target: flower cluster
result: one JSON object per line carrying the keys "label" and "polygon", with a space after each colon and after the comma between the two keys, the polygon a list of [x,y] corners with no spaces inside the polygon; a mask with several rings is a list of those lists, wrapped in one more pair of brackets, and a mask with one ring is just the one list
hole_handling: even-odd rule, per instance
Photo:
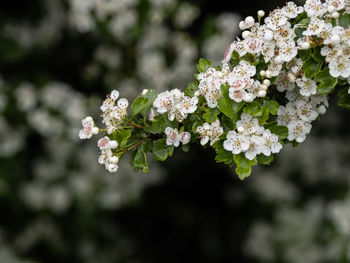
{"label": "flower cluster", "polygon": [[174,129],[170,127],[168,127],[165,129],[165,133],[167,137],[166,142],[166,143],[168,146],[172,146],[178,147],[180,143],[180,142],[184,145],[189,143],[191,139],[191,134],[187,132],[183,132],[179,133],[178,129]]}
{"label": "flower cluster", "polygon": [[244,113],[241,116],[241,120],[237,122],[237,131],[231,131],[227,133],[227,138],[224,142],[224,146],[225,150],[230,151],[234,154],[239,154],[243,152],[248,160],[252,160],[258,155],[262,153],[266,156],[270,156],[272,154],[280,152],[282,147],[281,143],[279,143],[277,135],[271,133],[271,131],[259,125],[258,119],[254,118],[248,114]]}
{"label": "flower cluster", "polygon": [[[271,12],[262,22],[265,12],[260,9],[257,22],[251,15],[238,24],[243,31],[241,39],[234,40],[228,47],[221,65],[215,67],[209,60],[201,59],[196,67],[199,71],[194,82],[190,83],[185,92],[175,89],[158,94],[154,91],[147,91],[133,102],[131,119],[125,119],[128,103],[122,99],[114,106],[119,94],[115,91],[108,97],[101,108],[107,133],[113,138],[119,138],[120,150],[119,157],[128,151],[132,151],[132,162],[135,170],[149,171],[145,154],[152,153],[157,160],[164,161],[180,143],[187,144],[198,140],[202,146],[209,142],[216,152],[216,161],[231,165],[237,164],[236,172],[242,180],[251,174],[251,165],[259,163],[266,165],[273,161],[273,154],[279,153],[284,145],[290,142],[301,143],[311,131],[312,123],[320,115],[325,114],[328,104],[328,96],[338,87],[346,87],[340,93],[339,106],[350,108],[349,84],[350,76],[350,14],[347,13],[345,0],[307,0],[303,8],[291,2]],[[105,158],[107,165],[111,165],[109,158]],[[181,147],[185,151],[189,147]]]}
{"label": "flower cluster", "polygon": [[109,137],[105,136],[98,141],[98,146],[101,151],[101,153],[98,160],[100,164],[105,165],[106,169],[110,172],[115,172],[117,171],[119,167],[118,168],[119,157],[116,155],[114,155],[112,150],[118,147],[118,143],[114,140],[110,140]]}
{"label": "flower cluster", "polygon": [[94,121],[92,117],[89,116],[85,118],[82,121],[83,128],[80,130],[79,134],[79,138],[82,139],[90,139],[95,133],[95,135],[98,134],[99,130],[98,129],[95,125]]}
{"label": "flower cluster", "polygon": [[175,119],[180,122],[187,118],[188,114],[194,113],[196,110],[198,101],[197,97],[192,97],[184,96],[184,93],[177,89],[173,89],[173,90],[160,93],[154,101],[153,105],[157,110],[157,112],[162,114],[167,112],[169,120],[173,121]]}
{"label": "flower cluster", "polygon": [[210,124],[205,122],[203,126],[196,127],[198,128],[196,129],[197,133],[199,133],[201,139],[200,142],[201,145],[206,145],[210,140],[210,145],[212,145],[217,141],[218,141],[220,137],[223,133],[224,132],[223,127],[220,126],[220,122],[221,121],[217,120]]}
{"label": "flower cluster", "polygon": [[100,108],[102,112],[103,122],[106,125],[108,134],[112,134],[117,128],[121,121],[126,117],[127,113],[127,108],[129,104],[128,100],[124,98],[119,99],[116,105],[116,101],[119,97],[119,92],[115,90],[110,94],[107,97]]}

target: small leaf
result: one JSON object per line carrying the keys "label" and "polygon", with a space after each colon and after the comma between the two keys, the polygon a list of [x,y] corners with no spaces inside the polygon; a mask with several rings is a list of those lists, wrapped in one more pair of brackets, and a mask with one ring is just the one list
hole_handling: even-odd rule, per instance
{"label": "small leaf", "polygon": [[218,117],[217,116],[221,113],[219,109],[217,108],[213,108],[215,109],[209,109],[203,116],[203,117],[207,123],[211,123],[215,121]]}
{"label": "small leaf", "polygon": [[344,13],[342,14],[340,14],[339,19],[339,25],[345,28],[348,28],[350,25],[350,14]]}
{"label": "small leaf", "polygon": [[213,67],[212,63],[210,62],[212,61],[206,60],[208,59],[201,58],[198,63],[197,66],[198,71],[202,73],[207,71],[208,69]]}
{"label": "small leaf", "polygon": [[144,143],[137,148],[136,152],[133,157],[133,166],[135,170],[141,170],[145,173],[147,173],[149,171],[148,164],[146,156],[146,154],[144,151]]}
{"label": "small leaf", "polygon": [[221,97],[218,101],[218,107],[222,113],[233,120],[235,119],[235,114],[243,107],[245,103],[244,102],[240,102],[240,103],[235,102],[229,98],[229,87],[226,83],[226,85],[222,85],[220,89],[221,90],[222,98]]}
{"label": "small leaf", "polygon": [[265,100],[265,105],[266,105],[269,111],[272,115],[277,115],[278,110],[279,106],[279,103],[273,100],[267,100],[266,102]]}
{"label": "small leaf", "polygon": [[175,147],[166,145],[166,140],[165,137],[154,142],[153,146],[152,151],[153,154],[155,159],[159,161],[164,161],[170,156],[171,156],[174,150],[174,148]]}
{"label": "small leaf", "polygon": [[124,129],[120,130],[116,130],[113,135],[113,137],[118,143],[119,147],[123,147],[127,144],[128,140],[130,137],[132,132],[131,129]]}
{"label": "small leaf", "polygon": [[146,126],[144,129],[144,131],[150,133],[154,134],[161,133],[162,129],[161,128],[161,123],[158,121],[154,122],[151,122],[153,123],[149,126]]}
{"label": "small leaf", "polygon": [[148,101],[148,99],[147,99],[142,96],[138,97],[137,97],[132,104],[131,109],[132,115],[134,115],[134,116],[140,113],[146,108]]}
{"label": "small leaf", "polygon": [[246,158],[243,153],[242,153],[238,155],[234,155],[234,161],[237,165],[236,172],[240,179],[243,180],[250,176],[251,174],[251,167],[252,165],[256,165],[257,163],[256,159],[252,160],[252,161]]}
{"label": "small leaf", "polygon": [[323,63],[321,62],[317,62],[314,58],[310,57],[304,64],[302,68],[303,72],[304,72],[306,77],[308,78],[312,78],[313,77],[317,74],[318,74],[321,69]]}
{"label": "small leaf", "polygon": [[272,133],[278,136],[279,140],[282,140],[288,137],[288,128],[284,126],[280,126],[274,125],[272,126],[268,126],[265,128],[271,131],[271,133]]}
{"label": "small leaf", "polygon": [[343,108],[348,109],[350,110],[350,94],[348,94],[348,88],[346,88],[342,90],[339,93],[339,98],[338,105]]}
{"label": "small leaf", "polygon": [[270,156],[266,156],[263,154],[259,154],[257,157],[258,164],[259,163],[263,165],[270,165],[274,160],[274,156],[271,154]]}
{"label": "small leaf", "polygon": [[194,81],[188,84],[186,89],[185,90],[185,96],[193,97],[195,92],[198,90],[198,82],[196,81]]}

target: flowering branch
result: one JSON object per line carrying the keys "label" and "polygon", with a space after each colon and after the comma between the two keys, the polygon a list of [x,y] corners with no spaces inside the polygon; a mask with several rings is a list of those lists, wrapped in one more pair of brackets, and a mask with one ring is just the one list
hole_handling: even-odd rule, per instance
{"label": "flowering branch", "polygon": [[[262,10],[258,12],[258,22],[252,17],[248,17],[238,25],[243,30],[242,39],[238,39],[229,45],[221,65],[214,67],[210,61],[202,58],[197,66],[199,72],[196,76],[196,80],[189,84],[184,92],[175,89],[158,94],[154,91],[145,91],[132,103],[129,117],[127,111],[129,103],[126,99],[119,99],[119,91],[114,91],[108,95],[101,108],[107,135],[98,142],[101,153],[99,160],[111,173],[117,171],[119,159],[127,152],[131,152],[131,163],[135,170],[148,171],[147,154],[152,153],[156,160],[164,161],[173,154],[175,147],[181,147],[183,151],[188,151],[190,143],[199,143],[204,146],[208,144],[216,150],[216,161],[232,166],[236,165],[236,172],[242,180],[251,174],[251,167],[258,164],[269,165],[274,159],[274,154],[280,152],[284,145],[290,143],[296,145],[303,142],[311,131],[312,123],[320,115],[325,114],[328,104],[327,96],[335,91],[336,87],[345,87],[339,93],[339,106],[350,109],[350,2],[343,0],[307,0],[303,7],[290,2],[283,7],[273,11],[261,22],[265,14]],[[83,128],[79,134],[81,139],[88,139],[100,131],[90,116],[83,120]]]}

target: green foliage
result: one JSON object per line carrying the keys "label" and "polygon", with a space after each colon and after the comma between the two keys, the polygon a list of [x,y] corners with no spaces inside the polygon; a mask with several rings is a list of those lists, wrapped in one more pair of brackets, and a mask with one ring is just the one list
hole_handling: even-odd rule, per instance
{"label": "green foliage", "polygon": [[303,65],[302,69],[305,74],[306,77],[308,78],[312,78],[321,70],[323,62],[319,62],[314,59],[313,57],[309,57],[308,59]]}
{"label": "green foliage", "polygon": [[259,163],[265,165],[270,165],[274,160],[274,156],[271,154],[270,156],[266,156],[263,154],[259,154],[257,157],[258,164]]}
{"label": "green foliage", "polygon": [[272,133],[277,135],[280,141],[288,137],[288,128],[284,126],[278,126],[276,122],[273,122],[273,123],[266,125],[265,128],[270,130],[271,132]]}
{"label": "green foliage", "polygon": [[168,146],[166,143],[166,141],[165,137],[154,142],[152,149],[152,153],[155,159],[159,161],[164,161],[170,156],[172,156],[174,149],[174,147],[172,146]]}
{"label": "green foliage", "polygon": [[193,97],[195,92],[198,90],[198,82],[196,81],[192,81],[194,82],[189,83],[186,88],[184,93],[185,95],[186,96]]}
{"label": "green foliage", "polygon": [[125,147],[132,133],[132,130],[130,129],[117,129],[113,134],[113,139],[114,139],[118,142],[119,146],[120,147]]}
{"label": "green foliage", "polygon": [[133,116],[137,115],[138,114],[142,114],[143,116],[147,116],[146,115],[152,106],[154,101],[157,96],[157,92],[153,90],[149,91],[145,94],[145,95],[137,97],[134,101],[131,106],[131,111]]}
{"label": "green foliage", "polygon": [[348,89],[349,89],[348,87],[344,89],[339,92],[339,96],[338,105],[343,108],[348,109],[350,110],[350,94],[348,94]]}
{"label": "green foliage", "polygon": [[221,86],[221,90],[222,98],[221,97],[218,101],[218,107],[221,112],[231,119],[234,120],[236,119],[236,113],[244,106],[245,102],[242,102],[238,103],[234,101],[229,98],[229,88],[228,84]]}
{"label": "green foliage", "polygon": [[203,116],[203,117],[207,123],[211,123],[215,121],[216,120],[218,116],[221,112],[219,109],[215,108],[213,109],[208,109],[208,110]]}
{"label": "green foliage", "polygon": [[243,153],[242,153],[238,155],[234,155],[234,161],[236,164],[237,165],[236,172],[238,176],[242,181],[251,175],[251,166],[253,166],[257,164],[257,160],[256,159],[252,160],[247,159]]}
{"label": "green foliage", "polygon": [[327,67],[321,71],[316,74],[315,79],[316,82],[320,82],[320,83],[317,88],[318,93],[321,94],[329,94],[333,92],[338,82],[338,80],[337,78],[333,78],[329,73],[329,68]]}
{"label": "green foliage", "polygon": [[149,169],[147,159],[146,154],[150,152],[151,142],[149,141],[145,141],[136,149],[132,152],[131,158],[131,162],[132,166],[135,171],[141,170],[145,173],[148,173]]}
{"label": "green foliage", "polygon": [[234,158],[233,160],[234,154],[233,156],[232,152],[226,151],[223,146],[223,141],[221,140],[219,141],[218,141],[212,146],[215,148],[216,154],[215,160],[219,163],[223,163],[231,167],[234,165]]}
{"label": "green foliage", "polygon": [[213,67],[213,65],[211,61],[203,58],[202,57],[199,61],[198,65],[197,63],[197,68],[200,73],[206,72],[208,69]]}
{"label": "green foliage", "polygon": [[341,14],[340,14],[338,22],[340,26],[345,27],[343,28],[348,28],[350,25],[350,14],[343,13]]}

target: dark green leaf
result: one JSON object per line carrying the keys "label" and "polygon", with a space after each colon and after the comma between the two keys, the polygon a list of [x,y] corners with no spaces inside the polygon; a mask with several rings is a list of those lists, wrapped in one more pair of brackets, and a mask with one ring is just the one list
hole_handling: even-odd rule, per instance
{"label": "dark green leaf", "polygon": [[257,159],[258,163],[265,165],[270,165],[274,160],[274,156],[271,154],[270,156],[266,156],[263,154],[261,154],[257,156]]}
{"label": "dark green leaf", "polygon": [[318,74],[321,69],[323,63],[319,62],[317,62],[314,58],[310,57],[304,64],[302,68],[303,72],[304,72],[306,77],[308,78],[312,78],[313,77],[317,74]]}

